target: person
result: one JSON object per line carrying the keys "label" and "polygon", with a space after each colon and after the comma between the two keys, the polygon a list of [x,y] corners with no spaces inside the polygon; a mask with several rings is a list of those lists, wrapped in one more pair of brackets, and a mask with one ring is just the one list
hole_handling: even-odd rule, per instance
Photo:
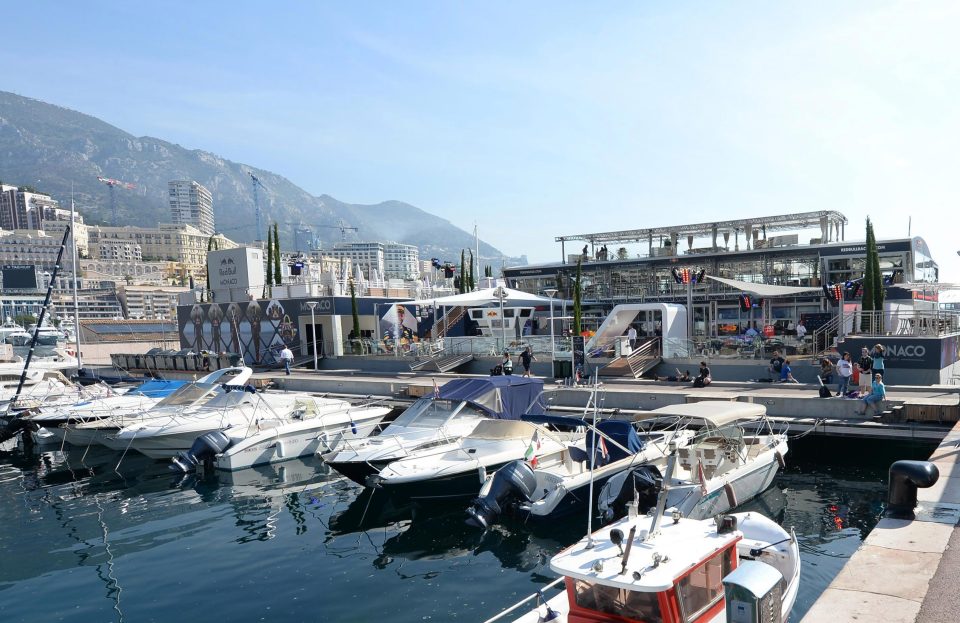
{"label": "person", "polygon": [[859,384],[860,396],[862,397],[870,393],[872,386],[872,359],[867,348],[863,346],[861,353],[861,357],[858,362],[859,374]]}
{"label": "person", "polygon": [[658,381],[675,382],[690,382],[692,379],[689,370],[687,370],[682,373],[677,369],[675,369],[677,374],[673,376],[674,375],[661,377],[662,376],[657,376],[654,378]]}
{"label": "person", "polygon": [[832,382],[832,378],[834,366],[828,358],[822,358],[820,369],[820,379],[824,385],[828,385]]}
{"label": "person", "polygon": [[885,387],[883,383],[883,375],[880,373],[874,373],[871,393],[861,399],[864,405],[862,410],[858,412],[860,415],[864,415],[871,404],[881,403],[886,398]]}
{"label": "person", "polygon": [[532,361],[536,361],[536,357],[532,352],[531,346],[527,346],[521,353],[518,358],[518,362],[522,365],[524,371],[522,375],[524,377],[531,377],[530,370]]}
{"label": "person", "polygon": [[875,345],[871,354],[872,360],[872,370],[874,374],[878,374],[885,375],[885,348],[879,343]]}
{"label": "person", "polygon": [[780,350],[774,350],[773,355],[770,361],[770,365],[768,368],[771,380],[778,377],[782,379],[782,367],[785,360],[782,356]]}
{"label": "person", "polygon": [[285,344],[280,354],[280,358],[284,365],[286,375],[290,375],[291,371],[290,367],[294,357],[293,353],[290,348]]}
{"label": "person", "polygon": [[797,323],[796,330],[796,337],[799,342],[803,342],[806,334],[807,330],[802,319]]}
{"label": "person", "polygon": [[853,366],[849,352],[844,352],[837,364],[838,378],[838,384],[837,397],[844,397],[849,390],[850,381],[853,374]]}
{"label": "person", "polygon": [[504,375],[512,375],[513,365],[512,360],[510,356],[508,351],[505,351],[503,355],[503,359],[500,364]]}
{"label": "person", "polygon": [[790,360],[785,359],[781,365],[780,376],[780,382],[785,383],[800,383],[792,375],[792,369],[790,365]]}
{"label": "person", "polygon": [[631,352],[635,350],[637,338],[637,331],[634,325],[630,324],[627,334]]}
{"label": "person", "polygon": [[693,387],[705,387],[712,382],[711,372],[705,361],[701,361],[700,364],[698,376],[693,381]]}

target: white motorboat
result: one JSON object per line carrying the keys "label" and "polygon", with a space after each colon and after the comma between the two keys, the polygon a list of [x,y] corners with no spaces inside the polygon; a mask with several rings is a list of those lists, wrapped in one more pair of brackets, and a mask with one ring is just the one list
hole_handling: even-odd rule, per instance
{"label": "white motorboat", "polygon": [[233,471],[268,463],[274,463],[334,450],[345,440],[363,439],[373,432],[393,409],[379,404],[353,405],[344,400],[293,394],[293,410],[286,413],[267,413],[250,423],[246,422],[223,429],[209,432],[197,437],[189,450],[173,457],[171,469],[189,472],[205,461],[210,461],[215,469]]}
{"label": "white motorboat", "polygon": [[482,421],[468,434],[456,442],[422,450],[388,463],[375,475],[368,477],[367,484],[395,495],[411,499],[447,499],[476,496],[485,480],[487,475],[514,461],[531,461],[535,464],[542,457],[560,452],[570,444],[583,440],[585,433],[582,426],[579,431],[563,431],[526,421],[488,419]]}
{"label": "white motorboat", "polygon": [[[162,417],[154,417],[126,426],[107,438],[105,445],[114,449],[132,449],[155,459],[168,459],[190,450],[197,438],[207,433],[231,429],[235,438],[247,438],[280,424],[293,423],[311,413],[318,417],[326,413],[344,412],[349,405],[343,401],[317,398],[308,394],[292,393],[265,394],[256,392],[249,386],[235,388],[216,396],[200,407]],[[291,438],[290,445],[296,445]]]}
{"label": "white motorboat", "polygon": [[[678,448],[678,465],[671,479],[662,481],[669,492],[667,505],[676,509],[686,518],[705,519],[725,512],[757,496],[771,485],[779,469],[783,467],[788,449],[786,432],[773,432],[764,406],[756,403],[706,401],[695,403],[672,405],[653,410],[648,414],[655,419],[679,419],[681,426],[700,429],[690,443]],[[620,508],[636,489],[649,489],[651,482],[649,474],[625,473],[608,481],[600,495],[599,508],[609,517],[622,513]]]}
{"label": "white motorboat", "polygon": [[455,379],[436,389],[433,395],[421,398],[406,410],[377,436],[356,441],[345,440],[338,449],[321,455],[329,465],[355,482],[366,485],[367,478],[376,474],[391,462],[431,448],[453,443],[473,431],[481,421],[493,418],[517,420],[539,399],[543,385],[542,379],[508,376],[492,376],[480,378]]}
{"label": "white motorboat", "polygon": [[245,367],[231,367],[215,371],[195,382],[188,383],[146,409],[131,408],[127,409],[114,409],[108,416],[86,421],[76,421],[63,425],[65,440],[74,445],[102,444],[115,449],[123,450],[126,446],[117,443],[110,437],[126,426],[143,423],[155,419],[166,421],[180,413],[185,413],[199,408],[214,398],[232,389],[242,388],[252,374],[252,369]]}
{"label": "white motorboat", "polygon": [[477,497],[467,511],[467,523],[477,527],[486,528],[497,522],[502,512],[509,511],[525,519],[550,520],[567,515],[584,507],[610,479],[636,469],[648,472],[651,479],[663,469],[671,448],[686,445],[695,437],[693,431],[676,428],[661,430],[639,431],[634,423],[623,420],[605,420],[593,425],[583,421],[590,429],[579,441],[540,455],[535,462],[514,461],[487,477]]}
{"label": "white motorboat", "polygon": [[27,333],[32,337],[35,331],[37,335],[37,344],[44,345],[55,345],[59,342],[64,340],[64,334],[54,326],[45,321],[39,328],[35,323],[28,326]]}
{"label": "white motorboat", "polygon": [[[27,344],[31,337],[24,329],[8,316],[0,327],[0,343],[5,343],[20,346]],[[15,340],[9,341],[6,339],[11,336],[16,336]],[[22,341],[25,335],[27,341]]]}
{"label": "white motorboat", "polygon": [[[797,598],[802,564],[796,535],[759,513],[738,513],[710,519],[688,519],[675,509],[666,508],[667,490],[663,490],[650,514],[640,515],[632,502],[626,517],[589,535],[552,558],[550,568],[562,577],[547,587],[562,587],[563,591],[547,600],[541,591],[486,622],[500,620],[529,601],[537,600],[534,608],[514,620],[518,623],[536,623],[549,620],[579,622],[616,620],[626,623],[734,623],[760,621],[786,621]],[[673,471],[675,460],[669,459],[667,474]]]}

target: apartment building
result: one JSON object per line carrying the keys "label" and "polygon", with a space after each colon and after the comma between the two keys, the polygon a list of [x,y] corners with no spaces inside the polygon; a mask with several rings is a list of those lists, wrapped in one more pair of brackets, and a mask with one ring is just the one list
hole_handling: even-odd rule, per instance
{"label": "apartment building", "polygon": [[215,232],[215,225],[212,202],[212,196],[209,190],[194,180],[177,180],[168,182],[169,203],[173,225],[189,225],[208,236]]}

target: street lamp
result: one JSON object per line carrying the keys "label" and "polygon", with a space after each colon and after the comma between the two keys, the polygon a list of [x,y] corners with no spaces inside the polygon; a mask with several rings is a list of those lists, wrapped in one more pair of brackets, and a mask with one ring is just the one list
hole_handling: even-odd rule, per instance
{"label": "street lamp", "polygon": [[543,289],[544,294],[550,298],[550,327],[551,349],[551,361],[555,360],[555,347],[554,324],[554,316],[553,312],[554,298],[558,292],[558,290],[554,288]]}
{"label": "street lamp", "polygon": [[318,303],[317,301],[309,301],[306,303],[309,308],[311,313],[311,332],[313,356],[314,371],[318,370],[318,359],[316,343],[315,309]]}
{"label": "street lamp", "polygon": [[501,327],[501,335],[503,342],[503,350],[507,351],[506,333],[503,302],[506,297],[507,299],[507,294],[502,286],[496,288],[493,293],[493,296],[498,299],[499,303],[500,316],[499,316]]}

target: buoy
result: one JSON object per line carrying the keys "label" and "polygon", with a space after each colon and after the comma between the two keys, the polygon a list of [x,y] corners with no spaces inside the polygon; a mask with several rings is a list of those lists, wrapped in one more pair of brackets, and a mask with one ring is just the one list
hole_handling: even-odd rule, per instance
{"label": "buoy", "polygon": [[730,508],[735,508],[738,504],[736,493],[731,483],[727,483],[724,485],[724,489]]}
{"label": "buoy", "polygon": [[776,459],[781,469],[785,469],[785,460],[782,454],[778,451],[775,454]]}

